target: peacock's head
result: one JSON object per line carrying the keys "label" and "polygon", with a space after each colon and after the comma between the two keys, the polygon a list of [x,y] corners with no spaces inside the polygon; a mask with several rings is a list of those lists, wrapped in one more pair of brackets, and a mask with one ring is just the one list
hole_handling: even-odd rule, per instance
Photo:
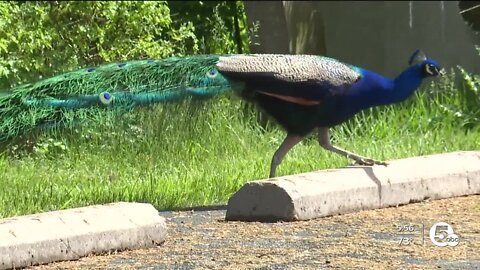
{"label": "peacock's head", "polygon": [[417,50],[411,56],[409,61],[409,65],[413,65],[417,66],[420,70],[421,71],[422,77],[426,78],[429,77],[437,77],[445,75],[445,72],[437,62],[431,59],[428,59],[424,53],[419,49],[415,49]]}

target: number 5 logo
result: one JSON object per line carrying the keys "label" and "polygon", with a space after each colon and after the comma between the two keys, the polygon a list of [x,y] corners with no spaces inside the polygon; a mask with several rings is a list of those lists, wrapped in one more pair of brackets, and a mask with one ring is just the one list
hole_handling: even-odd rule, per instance
{"label": "number 5 logo", "polygon": [[458,245],[459,241],[459,237],[455,234],[453,229],[452,226],[447,223],[443,222],[438,222],[433,225],[430,229],[429,234],[430,239],[434,245],[441,247],[450,246],[454,246]]}

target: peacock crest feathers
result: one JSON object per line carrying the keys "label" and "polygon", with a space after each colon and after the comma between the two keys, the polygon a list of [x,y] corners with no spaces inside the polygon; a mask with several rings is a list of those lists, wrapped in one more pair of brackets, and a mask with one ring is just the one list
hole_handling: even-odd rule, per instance
{"label": "peacock crest feathers", "polygon": [[411,56],[408,63],[410,65],[412,65],[420,63],[426,60],[427,60],[427,58],[425,54],[419,49],[417,48]]}

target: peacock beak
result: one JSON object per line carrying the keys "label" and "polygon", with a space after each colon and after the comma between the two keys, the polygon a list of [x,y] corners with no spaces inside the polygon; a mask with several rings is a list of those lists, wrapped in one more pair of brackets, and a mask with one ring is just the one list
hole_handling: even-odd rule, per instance
{"label": "peacock beak", "polygon": [[442,68],[439,72],[439,76],[443,77],[444,75],[445,77],[446,73],[445,69]]}

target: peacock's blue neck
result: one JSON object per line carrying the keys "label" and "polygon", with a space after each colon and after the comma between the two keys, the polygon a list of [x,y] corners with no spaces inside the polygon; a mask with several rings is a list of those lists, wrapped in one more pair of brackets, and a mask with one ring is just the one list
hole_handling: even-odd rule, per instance
{"label": "peacock's blue neck", "polygon": [[389,103],[394,103],[403,101],[415,92],[416,88],[417,90],[421,84],[423,79],[421,73],[419,66],[413,66],[403,72],[393,80],[394,89],[393,89],[391,97],[391,102]]}
{"label": "peacock's blue neck", "polygon": [[362,78],[351,90],[350,101],[351,109],[357,111],[376,106],[392,104],[403,101],[412,95],[422,82],[422,78],[420,68],[416,66],[412,66],[393,79],[387,78],[373,72],[366,70],[362,70]]}

